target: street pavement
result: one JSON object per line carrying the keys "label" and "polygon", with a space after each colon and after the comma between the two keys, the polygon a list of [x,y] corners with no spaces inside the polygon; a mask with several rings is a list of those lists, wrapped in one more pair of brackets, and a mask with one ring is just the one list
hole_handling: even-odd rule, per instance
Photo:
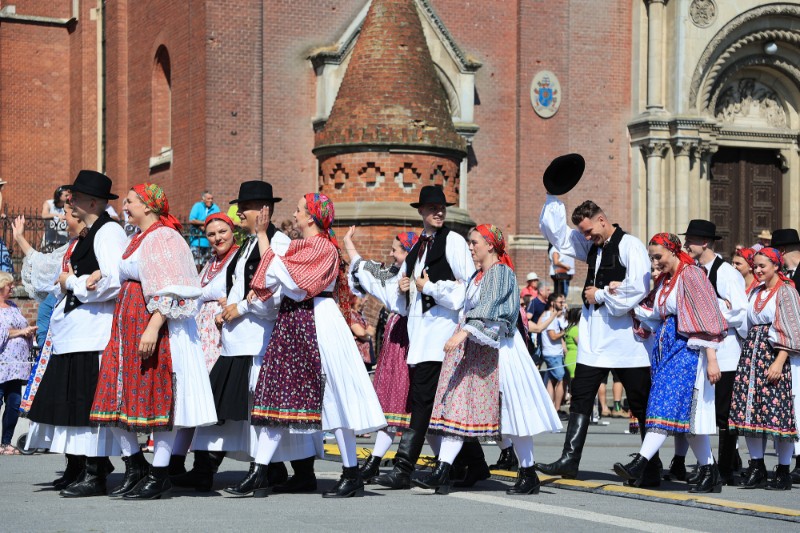
{"label": "street pavement", "polygon": [[[512,484],[502,474],[478,484],[473,490],[455,490],[445,497],[417,488],[407,491],[388,491],[370,484],[365,497],[342,500],[322,499],[319,494],[274,495],[261,499],[227,497],[220,489],[239,480],[248,464],[225,460],[215,482],[215,492],[205,493],[173,490],[167,499],[149,502],[120,501],[104,497],[73,500],[61,498],[47,486],[64,467],[63,457],[52,454],[0,457],[0,474],[4,487],[0,503],[0,531],[295,531],[535,531],[692,531],[797,531],[800,518],[800,486],[786,493],[724,487],[722,493],[687,500],[685,483],[665,483],[659,491],[632,490],[625,492],[611,468],[615,461],[627,461],[627,455],[637,451],[639,436],[624,434],[628,421],[611,419],[608,426],[591,426],[578,482],[546,481],[539,496],[511,497],[504,490]],[[564,434],[549,434],[536,437],[536,456],[539,461],[551,461],[560,455]],[[320,492],[334,485],[342,468],[335,455],[316,463]],[[111,488],[120,482],[124,468],[119,458],[112,459],[117,469],[108,479]],[[483,446],[490,463],[499,455],[496,445]],[[664,463],[668,464],[672,451],[671,439],[662,454]],[[371,439],[359,439],[359,446],[371,446]],[[767,456],[767,465],[775,465],[775,454]],[[18,432],[26,430],[22,420]]]}

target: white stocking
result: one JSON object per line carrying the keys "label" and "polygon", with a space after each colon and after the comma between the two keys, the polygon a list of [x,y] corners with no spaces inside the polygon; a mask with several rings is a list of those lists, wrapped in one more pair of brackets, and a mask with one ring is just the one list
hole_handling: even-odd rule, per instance
{"label": "white stocking", "polygon": [[686,434],[677,434],[674,436],[675,456],[686,457],[687,454],[690,448],[689,440]]}
{"label": "white stocking", "polygon": [[261,465],[268,465],[275,453],[286,431],[284,428],[270,427],[261,427],[259,434],[256,453],[253,461]]}
{"label": "white stocking", "polygon": [[463,438],[449,436],[442,438],[438,457],[440,462],[445,462],[452,465],[463,446]]}
{"label": "white stocking", "polygon": [[137,435],[135,432],[113,427],[111,430],[114,436],[118,441],[121,449],[122,457],[128,457],[140,452],[140,448]]}
{"label": "white stocking", "polygon": [[389,432],[382,430],[378,430],[373,451],[372,452],[373,456],[382,458],[389,449],[393,443],[393,440],[396,434],[395,432]]}
{"label": "white stocking", "polygon": [[790,465],[792,457],[794,450],[794,442],[785,440],[777,440],[775,444],[776,449],[778,456],[778,465]]}
{"label": "white stocking", "polygon": [[438,457],[440,453],[442,438],[441,436],[428,433],[426,436],[426,440],[433,452],[434,456]]}
{"label": "white stocking", "polygon": [[520,467],[525,468],[533,466],[534,462],[534,444],[532,436],[513,436],[509,439],[513,442],[514,450],[518,458]]}
{"label": "white stocking", "polygon": [[659,450],[666,440],[667,436],[663,434],[650,431],[646,433],[639,453],[647,459],[650,460]]}
{"label": "white stocking", "polygon": [[156,431],[153,436],[154,444],[154,456],[152,462],[153,467],[168,467],[174,444],[178,430],[174,429],[170,431]]}
{"label": "white stocking", "polygon": [[688,443],[690,444],[692,451],[697,459],[700,466],[705,466],[713,463],[714,459],[709,435],[693,435],[687,437]]}
{"label": "white stocking", "polygon": [[759,459],[763,459],[764,455],[765,447],[765,443],[766,439],[763,437],[744,437],[748,448],[749,454],[751,459],[755,460]]}
{"label": "white stocking", "polygon": [[511,437],[505,436],[501,439],[502,440],[497,441],[497,444],[501,450],[504,450],[508,448],[513,445],[512,439]]}
{"label": "white stocking", "polygon": [[341,455],[343,466],[346,468],[358,466],[356,448],[356,437],[353,429],[338,428],[334,432]]}

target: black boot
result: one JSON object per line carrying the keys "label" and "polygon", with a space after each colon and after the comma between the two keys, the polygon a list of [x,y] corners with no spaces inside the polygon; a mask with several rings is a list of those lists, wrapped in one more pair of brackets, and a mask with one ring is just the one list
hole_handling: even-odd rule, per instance
{"label": "black boot", "polygon": [[525,468],[519,468],[516,484],[505,492],[510,495],[523,495],[538,494],[540,490],[540,481],[533,467],[529,467]]}
{"label": "black boot", "polygon": [[170,477],[182,475],[187,473],[185,466],[186,455],[172,455],[170,458],[170,462],[168,468],[168,473]]}
{"label": "black boot", "polygon": [[274,493],[305,493],[317,491],[317,479],[314,470],[315,455],[304,459],[291,461],[291,463],[294,473],[285,483],[275,485],[271,488]]}
{"label": "black boot", "polygon": [[790,473],[790,474],[793,484],[800,484],[800,457],[799,455],[796,459],[796,463],[795,467]]}
{"label": "black boot", "polygon": [[685,464],[685,456],[681,456],[675,455],[671,461],[669,471],[663,478],[668,481],[672,480],[685,481],[687,476],[687,472]]}
{"label": "black boot", "polygon": [[497,463],[489,466],[489,470],[498,470],[517,471],[519,464],[518,460],[514,451],[513,445],[502,450],[497,462]]}
{"label": "black boot", "polygon": [[[477,482],[491,478],[490,468],[486,462],[484,451],[480,443],[476,441],[465,441],[456,459],[455,464],[451,467],[450,476],[451,480],[454,480],[453,486],[459,488],[472,488]],[[457,479],[454,473],[457,463],[463,463],[465,466],[463,473]]]}
{"label": "black boot", "polygon": [[569,419],[562,456],[556,461],[550,464],[536,463],[534,466],[535,469],[547,475],[560,476],[567,479],[574,479],[577,475],[590,420],[589,416],[576,413],[570,413]]}
{"label": "black boot", "polygon": [[699,465],[695,465],[691,472],[688,473],[686,477],[686,481],[688,485],[694,485],[698,483],[701,478],[701,473],[699,467]]}
{"label": "black boot", "polygon": [[373,478],[380,474],[380,470],[379,469],[382,458],[370,455],[360,468],[359,472],[364,483],[367,484],[371,483]]}
{"label": "black boot", "polygon": [[251,461],[249,471],[245,476],[237,485],[223,489],[227,493],[238,497],[242,497],[251,495],[257,498],[267,497],[269,486],[267,476],[267,471],[268,467]]}
{"label": "black boot", "polygon": [[425,432],[419,432],[412,428],[407,428],[403,433],[398,446],[398,450],[395,456],[395,464],[393,470],[388,473],[382,474],[373,478],[373,482],[381,486],[395,490],[406,489],[411,489],[411,474],[413,471],[424,441]]}
{"label": "black boot", "polygon": [[715,462],[711,464],[699,467],[700,478],[697,484],[691,487],[689,491],[691,493],[720,493],[723,485],[718,466]]}
{"label": "black boot", "polygon": [[635,458],[630,462],[628,464],[616,463],[613,468],[618,475],[627,481],[632,481],[634,486],[639,486],[643,478],[648,463],[647,459],[638,453],[630,455]]}
{"label": "black boot", "polygon": [[139,482],[133,490],[123,496],[124,500],[152,500],[159,499],[171,489],[172,485],[169,478],[168,471],[168,467],[151,467],[150,472],[147,476]]}
{"label": "black boot", "polygon": [[639,484],[635,485],[633,481],[628,481],[626,484],[630,486],[635,486],[642,488],[655,488],[660,487],[661,481],[661,476],[663,465],[657,452],[648,462],[643,475]]}
{"label": "black boot", "polygon": [[792,477],[789,469],[789,465],[778,465],[775,470],[774,477],[766,486],[766,490],[791,490],[792,486]]}
{"label": "black boot", "polygon": [[171,482],[175,486],[180,487],[193,488],[199,492],[207,492],[212,489],[214,476],[217,472],[227,452],[214,452],[198,450],[194,452],[193,468],[189,471],[173,477],[170,473]]}
{"label": "black boot", "polygon": [[86,460],[86,456],[66,454],[67,464],[62,476],[53,481],[52,484],[54,489],[59,491],[64,489],[76,481],[81,475],[85,467]]}
{"label": "black boot", "polygon": [[280,484],[286,483],[288,479],[288,470],[283,462],[272,462],[267,467],[267,482],[270,487]]}
{"label": "black boot", "polygon": [[753,459],[749,460],[749,465],[742,478],[740,481],[739,486],[746,489],[762,488],[766,486],[768,477],[766,467],[763,459]]}
{"label": "black boot", "polygon": [[427,489],[434,489],[437,494],[445,495],[449,493],[452,485],[450,477],[451,464],[440,460],[432,473],[421,479],[418,479],[413,481],[416,486]]}
{"label": "black boot", "polygon": [[489,467],[484,461],[482,463],[467,465],[465,474],[462,479],[454,482],[452,486],[459,488],[468,488],[473,487],[476,483],[491,478],[491,473]]}
{"label": "black boot", "polygon": [[735,479],[734,475],[736,471],[736,449],[737,435],[732,433],[726,429],[719,429],[719,460],[718,465],[721,479],[723,484],[730,486],[735,485]]}
{"label": "black boot", "polygon": [[322,494],[322,498],[339,498],[360,497],[364,495],[364,483],[360,475],[358,466],[352,467],[343,467],[342,474],[338,483],[331,490],[327,491]]}
{"label": "black boot", "polygon": [[138,483],[148,475],[150,470],[150,466],[141,451],[128,457],[121,457],[126,466],[125,472],[122,484],[113,490],[110,494],[111,497],[121,497],[130,492],[136,487]]}
{"label": "black boot", "polygon": [[63,497],[70,498],[99,496],[103,496],[107,494],[106,480],[107,476],[115,469],[107,457],[88,457],[86,460],[86,466],[80,478],[59,493]]}

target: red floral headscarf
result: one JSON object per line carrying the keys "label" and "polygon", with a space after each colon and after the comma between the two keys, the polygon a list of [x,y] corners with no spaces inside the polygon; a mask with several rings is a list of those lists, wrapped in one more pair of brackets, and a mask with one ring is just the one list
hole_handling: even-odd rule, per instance
{"label": "red floral headscarf", "polygon": [[[512,260],[505,250],[506,243],[502,231],[494,225],[483,224],[474,228],[486,241],[489,245],[493,247],[498,256],[499,262],[506,265],[513,270],[514,268]],[[480,272],[476,277],[476,281],[480,279],[486,272]]]}
{"label": "red floral headscarf", "polygon": [[169,213],[169,205],[168,200],[162,188],[158,184],[145,182],[141,184],[135,185],[132,189],[146,206],[159,217],[159,220],[163,225],[181,232],[182,226],[179,221]]}
{"label": "red floral headscarf", "polygon": [[776,248],[768,247],[764,247],[753,255],[761,255],[765,257],[778,267],[777,275],[784,282],[794,286],[794,282],[783,273],[782,269],[784,265],[784,260],[782,255]]}
{"label": "red floral headscarf", "polygon": [[736,250],[734,255],[738,256],[744,259],[747,263],[751,269],[754,269],[754,258],[756,251],[751,248],[742,248],[737,250]]}
{"label": "red floral headscarf", "polygon": [[218,212],[219,213],[214,213],[207,216],[204,222],[206,226],[213,221],[216,220],[222,221],[230,226],[232,230],[235,230],[235,225],[231,218],[224,213]]}
{"label": "red floral headscarf", "polygon": [[675,254],[681,262],[690,265],[696,265],[695,260],[684,251],[683,251],[680,239],[677,235],[665,232],[654,235],[649,242],[650,245],[659,245],[665,248]]}
{"label": "red floral headscarf", "polygon": [[403,247],[406,252],[410,252],[418,240],[418,235],[415,233],[410,231],[408,232],[403,232],[399,233],[396,237]]}
{"label": "red floral headscarf", "polygon": [[334,220],[335,212],[333,203],[326,195],[319,193],[307,193],[305,197],[307,209],[315,223],[319,227],[325,232],[326,236],[338,247],[338,243],[336,239],[335,234],[332,228]]}

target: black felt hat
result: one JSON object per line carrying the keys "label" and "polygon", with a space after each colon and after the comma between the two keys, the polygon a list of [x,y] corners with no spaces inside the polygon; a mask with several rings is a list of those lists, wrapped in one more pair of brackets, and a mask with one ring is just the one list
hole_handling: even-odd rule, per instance
{"label": "black felt hat", "polygon": [[111,200],[118,199],[117,195],[111,193],[112,180],[105,175],[99,172],[90,170],[81,170],[78,174],[73,184],[61,187],[72,192],[78,192],[96,198]]}
{"label": "black felt hat", "polygon": [[685,233],[679,235],[688,235],[707,238],[713,240],[719,240],[723,238],[716,234],[716,225],[710,221],[699,219],[695,219],[690,221],[690,222]]}
{"label": "black felt hat", "polygon": [[426,204],[433,204],[449,206],[455,205],[456,204],[447,202],[443,189],[441,187],[433,185],[429,185],[423,187],[420,191],[419,200],[418,202],[410,203],[411,207],[417,208]]}
{"label": "black felt hat", "polygon": [[797,230],[788,228],[774,230],[772,233],[771,247],[778,248],[793,245],[800,245],[800,237]]}
{"label": "black felt hat", "polygon": [[543,184],[548,193],[552,195],[561,195],[565,194],[575,187],[580,180],[585,169],[585,159],[579,154],[573,153],[560,156],[554,159],[547,168],[543,177]]}
{"label": "black felt hat", "polygon": [[273,191],[270,183],[262,181],[255,180],[253,181],[247,181],[240,184],[238,197],[230,202],[230,204],[237,204],[241,202],[255,200],[276,203],[280,202],[282,198],[273,197]]}

